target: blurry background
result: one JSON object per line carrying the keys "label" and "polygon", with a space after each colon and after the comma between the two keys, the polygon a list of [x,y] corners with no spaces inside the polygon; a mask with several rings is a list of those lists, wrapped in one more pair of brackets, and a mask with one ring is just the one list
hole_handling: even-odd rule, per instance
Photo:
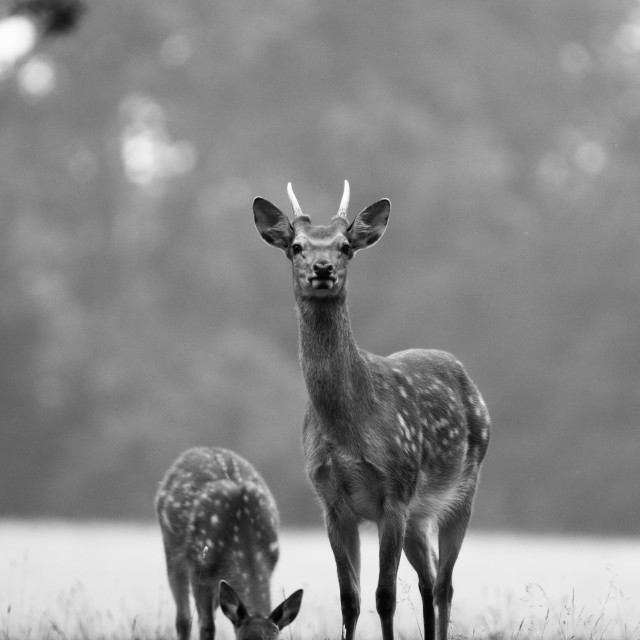
{"label": "blurry background", "polygon": [[381,355],[410,346],[447,349],[461,358],[489,405],[495,427],[472,522],[476,528],[638,533],[640,450],[640,3],[629,0],[344,2],[340,0],[222,1],[102,0],[90,3],[76,30],[59,39],[48,39],[0,73],[0,508],[2,516],[152,518],[155,488],[166,468],[183,449],[195,445],[231,446],[259,467],[277,497],[285,525],[320,523],[319,511],[304,478],[300,433],[306,394],[297,363],[297,331],[289,265],[283,255],[263,244],[254,227],[250,201],[259,194],[290,212],[284,185],[291,179],[302,207],[318,221],[328,220],[337,209],[345,177],[352,183],[351,215],[383,196],[394,206],[387,234],[377,247],[357,255],[350,270],[350,309],[358,344]]}

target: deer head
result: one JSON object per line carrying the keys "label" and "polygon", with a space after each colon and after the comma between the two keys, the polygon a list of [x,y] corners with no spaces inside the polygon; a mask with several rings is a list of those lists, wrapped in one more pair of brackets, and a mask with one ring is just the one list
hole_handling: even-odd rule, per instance
{"label": "deer head", "polygon": [[[360,553],[358,523],[365,519],[378,524],[380,568],[375,600],[384,640],[392,640],[398,566],[402,550],[418,574],[426,640],[447,640],[452,596],[452,573],[469,520],[480,466],[487,448],[491,420],[478,390],[456,357],[438,350],[410,349],[384,357],[363,351],[355,342],[345,301],[347,267],[355,252],[375,243],[385,231],[390,211],[389,200],[381,200],[361,211],[350,225],[347,219],[349,188],[347,181],[339,210],[327,226],[313,225],[301,208],[289,183],[288,192],[295,216],[292,222],[268,201],[257,197],[253,205],[256,226],[264,241],[283,250],[292,263],[299,324],[300,362],[309,397],[303,424],[303,442],[307,473],[323,508],[326,527],[335,558],[340,592],[344,640],[353,640],[360,609]],[[437,530],[437,554],[429,533],[429,529]]]}
{"label": "deer head", "polygon": [[386,227],[390,210],[390,200],[382,199],[366,208],[357,215],[352,223],[348,223],[347,214],[349,202],[349,184],[345,179],[343,196],[337,213],[327,225],[313,225],[310,218],[303,213],[290,183],[287,189],[294,213],[292,222],[273,204],[262,198],[255,198],[253,208],[256,227],[262,238],[269,244],[283,250],[293,266],[294,288],[297,297],[309,299],[329,299],[344,298],[346,291],[347,265],[357,251],[372,245],[380,239]]}
{"label": "deer head", "polygon": [[276,640],[281,630],[292,622],[297,616],[301,605],[303,590],[296,591],[273,610],[268,617],[250,614],[234,589],[223,579],[220,583],[220,606],[225,616],[230,619],[234,626],[236,640]]}

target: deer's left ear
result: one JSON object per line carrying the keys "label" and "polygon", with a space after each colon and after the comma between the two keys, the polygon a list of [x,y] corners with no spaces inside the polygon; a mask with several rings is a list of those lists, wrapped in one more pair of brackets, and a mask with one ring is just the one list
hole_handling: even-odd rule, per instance
{"label": "deer's left ear", "polygon": [[303,590],[301,589],[294,593],[285,600],[277,607],[273,610],[269,617],[274,623],[281,630],[292,622],[297,616],[299,612],[303,594]]}
{"label": "deer's left ear", "polygon": [[293,227],[288,219],[275,205],[264,199],[259,197],[254,199],[253,206],[254,218],[257,229],[263,239],[269,244],[286,252],[293,236]]}
{"label": "deer's left ear", "polygon": [[365,248],[372,245],[380,239],[386,228],[391,207],[389,199],[383,199],[366,208],[357,215],[347,230],[347,236],[354,251]]}

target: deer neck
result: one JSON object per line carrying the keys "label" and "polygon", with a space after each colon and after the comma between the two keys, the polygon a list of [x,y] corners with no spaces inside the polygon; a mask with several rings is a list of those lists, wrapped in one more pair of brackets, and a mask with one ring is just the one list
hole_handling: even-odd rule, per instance
{"label": "deer neck", "polygon": [[303,299],[298,301],[298,314],[300,334],[300,361],[311,404],[324,423],[338,427],[345,428],[356,424],[356,418],[363,415],[363,407],[371,406],[370,400],[373,396],[373,384],[368,366],[354,339],[349,318],[346,299],[325,300]]}

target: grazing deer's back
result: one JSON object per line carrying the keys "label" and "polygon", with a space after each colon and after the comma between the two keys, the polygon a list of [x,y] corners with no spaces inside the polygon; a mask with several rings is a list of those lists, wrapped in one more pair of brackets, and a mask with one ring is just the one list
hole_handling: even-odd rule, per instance
{"label": "grazing deer's back", "polygon": [[269,612],[269,580],[278,558],[278,514],[275,501],[264,481],[251,465],[237,454],[224,449],[194,448],[185,452],[168,471],[159,488],[156,499],[156,510],[161,527],[166,551],[173,558],[188,562],[202,571],[202,579],[217,583],[222,577],[237,589],[243,599],[255,610]]}

